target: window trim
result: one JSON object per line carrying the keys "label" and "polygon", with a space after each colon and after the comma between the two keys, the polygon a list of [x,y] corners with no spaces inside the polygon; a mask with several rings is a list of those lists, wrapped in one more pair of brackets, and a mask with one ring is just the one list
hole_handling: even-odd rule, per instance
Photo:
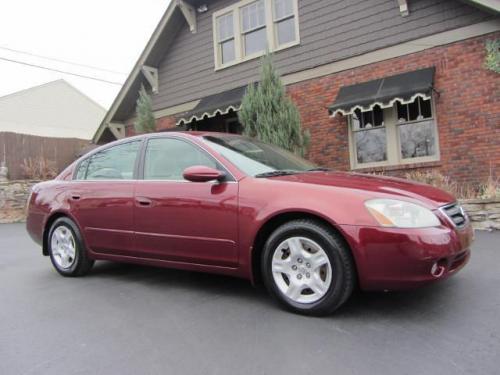
{"label": "window trim", "polygon": [[[212,16],[213,46],[214,52],[214,70],[216,71],[231,67],[247,61],[255,59],[265,55],[265,50],[244,56],[244,50],[243,35],[255,30],[253,30],[242,31],[241,8],[258,0],[241,0],[241,1],[213,13]],[[269,52],[277,52],[300,44],[299,16],[298,7],[298,0],[292,0],[293,14],[279,19],[275,19],[274,14],[274,0],[264,0],[266,25],[254,29],[256,30],[265,27]],[[220,45],[218,38],[218,27],[217,18],[231,12],[233,13],[234,41],[235,50],[234,52],[235,58],[233,61],[223,64]],[[295,40],[279,46],[276,23],[294,17],[295,29]]]}
{"label": "window trim", "polygon": [[81,181],[86,181],[86,179],[79,179],[77,178],[80,168],[83,164],[83,163],[87,162],[87,164],[85,170],[84,177],[86,177],[87,176],[88,168],[90,161],[92,155],[89,156],[84,158],[80,161],[77,164],[75,168],[73,173],[72,180]]}
{"label": "window trim", "polygon": [[236,58],[236,37],[234,27],[234,13],[232,12],[225,12],[221,14],[216,18],[219,18],[229,14],[232,13],[233,25],[233,34],[231,37],[227,37],[223,39],[219,40],[219,32],[217,19],[214,19],[213,33],[214,39],[214,44],[217,51],[217,56],[222,63],[222,50],[221,45],[229,41],[234,41],[234,50],[235,60]]}
{"label": "window trim", "polygon": [[401,155],[401,145],[398,127],[400,125],[397,121],[397,110],[396,103],[392,106],[388,108],[383,108],[384,114],[384,127],[386,130],[387,160],[379,162],[363,163],[357,163],[357,157],[354,136],[355,131],[352,125],[352,114],[347,117],[348,129],[348,137],[350,165],[351,170],[358,170],[383,167],[403,166],[415,164],[440,161],[440,147],[437,115],[434,95],[431,98],[431,107],[432,117],[424,120],[415,120],[406,122],[405,125],[409,125],[421,122],[427,120],[432,120],[434,123],[434,131],[436,152],[435,155],[403,159]]}

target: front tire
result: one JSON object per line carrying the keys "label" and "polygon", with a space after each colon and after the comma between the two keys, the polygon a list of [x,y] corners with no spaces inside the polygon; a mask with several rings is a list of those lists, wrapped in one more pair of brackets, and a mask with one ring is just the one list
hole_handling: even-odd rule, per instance
{"label": "front tire", "polygon": [[48,238],[48,245],[49,255],[52,263],[57,272],[64,276],[69,277],[83,276],[89,272],[95,262],[88,258],[79,229],[73,221],[66,217],[60,217],[52,224]]}
{"label": "front tire", "polygon": [[300,314],[320,316],[330,314],[341,306],[348,298],[354,289],[356,277],[355,268],[350,251],[341,237],[326,225],[310,219],[302,219],[289,222],[281,226],[274,231],[265,243],[261,265],[264,282],[269,293],[287,309]]}

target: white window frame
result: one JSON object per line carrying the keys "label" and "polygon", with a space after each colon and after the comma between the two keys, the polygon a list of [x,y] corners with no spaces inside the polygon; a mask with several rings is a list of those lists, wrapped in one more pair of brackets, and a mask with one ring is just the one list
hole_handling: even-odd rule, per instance
{"label": "white window frame", "polygon": [[[242,26],[241,17],[241,8],[258,0],[243,0],[237,3],[213,13],[213,41],[215,70],[221,70],[262,56],[267,52],[264,50],[245,56],[244,51]],[[293,14],[295,25],[295,40],[282,45],[278,45],[277,29],[274,14],[274,0],[263,0],[265,5],[266,29],[268,48],[270,52],[275,52],[295,46],[300,44],[299,20],[298,7],[298,0],[292,0],[293,6]],[[217,21],[218,17],[233,12],[234,41],[235,49],[235,60],[222,65],[222,59],[221,50],[218,39],[218,26]]]}
{"label": "white window frame", "polygon": [[[235,60],[236,58],[236,37],[234,28],[235,20],[234,18],[235,14],[231,12],[224,12],[214,19],[214,24],[213,28],[214,32],[214,44],[218,54],[217,56],[220,62],[222,63],[222,57],[223,59],[221,45],[225,42],[230,41],[228,40],[233,40],[234,47],[235,49],[234,53],[235,55]],[[219,35],[218,24],[217,19],[223,16],[230,14],[231,13],[232,13],[233,25],[233,36],[231,37],[226,37],[225,39],[219,40]]]}
{"label": "white window frame", "polygon": [[[435,145],[436,149],[435,155],[404,159],[401,155],[401,146],[398,127],[400,125],[397,120],[397,104],[395,103],[392,107],[383,109],[384,117],[384,126],[386,130],[386,148],[387,160],[379,162],[365,163],[358,163],[357,159],[352,118],[352,114],[348,116],[348,133],[350,164],[352,170],[361,169],[365,169],[381,167],[401,166],[414,164],[440,161],[439,135],[437,117],[435,109],[435,104],[434,97],[431,97],[431,107],[432,117],[424,121],[432,120],[434,124]],[[422,121],[418,120],[416,121],[408,121],[405,126],[411,126],[412,123],[418,123]]]}

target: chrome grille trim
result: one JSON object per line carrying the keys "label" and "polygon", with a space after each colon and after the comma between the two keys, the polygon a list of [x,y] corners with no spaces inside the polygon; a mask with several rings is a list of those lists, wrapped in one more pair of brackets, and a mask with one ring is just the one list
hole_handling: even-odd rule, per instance
{"label": "chrome grille trim", "polygon": [[440,210],[444,215],[455,227],[460,228],[464,227],[467,222],[467,216],[465,212],[461,206],[456,202],[451,204],[440,207]]}

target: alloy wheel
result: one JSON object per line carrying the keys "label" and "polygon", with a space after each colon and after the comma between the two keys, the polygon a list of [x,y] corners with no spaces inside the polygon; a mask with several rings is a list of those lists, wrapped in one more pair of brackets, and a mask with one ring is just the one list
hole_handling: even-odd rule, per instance
{"label": "alloy wheel", "polygon": [[73,235],[70,229],[64,226],[59,226],[53,231],[51,239],[51,249],[53,258],[58,267],[62,269],[69,269],[74,264],[76,257],[76,243]]}
{"label": "alloy wheel", "polygon": [[275,250],[272,259],[272,273],[274,281],[281,292],[289,299],[297,303],[314,303],[321,299],[328,291],[332,282],[332,267],[328,256],[321,246],[311,239],[303,237],[290,237],[282,242]]}

